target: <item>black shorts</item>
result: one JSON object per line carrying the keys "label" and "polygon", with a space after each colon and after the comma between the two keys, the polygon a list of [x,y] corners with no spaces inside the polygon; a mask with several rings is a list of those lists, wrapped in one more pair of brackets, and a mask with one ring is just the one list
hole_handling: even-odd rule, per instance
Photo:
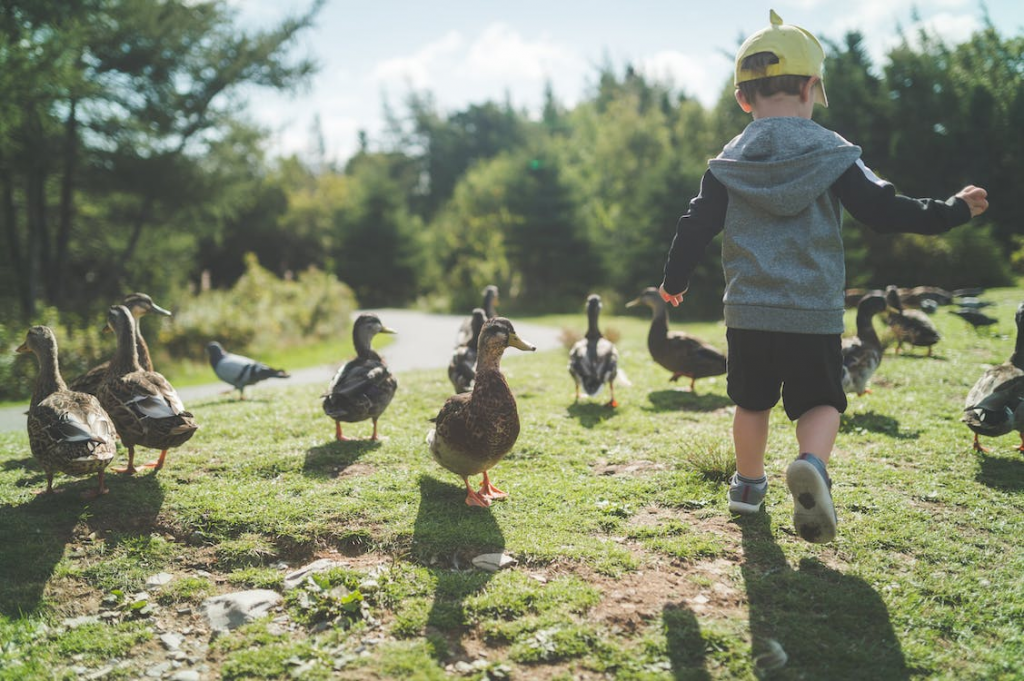
{"label": "black shorts", "polygon": [[826,405],[835,407],[841,414],[847,408],[847,399],[842,387],[842,368],[841,339],[839,335],[803,334],[728,328],[727,333],[728,350],[727,379],[728,396],[740,407],[754,411],[768,410],[776,405],[781,395],[786,413],[790,420],[795,420],[812,408]]}

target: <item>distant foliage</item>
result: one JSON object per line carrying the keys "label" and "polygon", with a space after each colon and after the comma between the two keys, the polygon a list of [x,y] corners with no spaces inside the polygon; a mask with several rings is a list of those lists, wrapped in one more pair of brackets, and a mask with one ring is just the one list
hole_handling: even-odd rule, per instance
{"label": "distant foliage", "polygon": [[260,265],[255,255],[249,254],[245,257],[246,271],[231,289],[204,291],[180,302],[171,321],[162,327],[159,336],[159,347],[175,358],[203,359],[207,342],[218,340],[231,352],[259,354],[261,350],[286,347],[348,333],[350,316],[358,305],[350,288],[332,275],[311,268],[292,280],[280,279]]}

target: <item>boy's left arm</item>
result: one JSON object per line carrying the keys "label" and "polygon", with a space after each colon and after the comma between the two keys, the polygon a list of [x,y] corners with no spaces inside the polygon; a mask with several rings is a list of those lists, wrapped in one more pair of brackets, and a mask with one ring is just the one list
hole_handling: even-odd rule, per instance
{"label": "boy's left arm", "polygon": [[843,205],[855,219],[882,233],[910,232],[929,235],[940,234],[967,222],[973,217],[982,213],[988,206],[985,190],[970,185],[945,201],[930,199],[918,199],[898,194],[894,185],[879,178],[858,159],[833,185],[832,189]]}

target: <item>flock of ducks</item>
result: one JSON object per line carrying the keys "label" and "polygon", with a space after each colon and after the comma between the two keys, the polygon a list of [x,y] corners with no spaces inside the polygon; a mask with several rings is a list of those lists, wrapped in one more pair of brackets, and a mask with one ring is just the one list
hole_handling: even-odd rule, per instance
{"label": "flock of ducks", "polygon": [[[105,493],[104,471],[115,455],[117,438],[128,450],[128,463],[117,471],[135,474],[135,446],[161,450],[157,460],[140,466],[161,469],[168,451],[188,441],[199,427],[168,380],[154,370],[148,349],[136,321],[148,312],[171,315],[145,294],[133,293],[107,311],[107,327],[115,334],[117,348],[113,358],[67,385],[60,374],[56,337],[49,327],[33,326],[17,352],[34,352],[40,368],[27,415],[31,452],[45,470],[47,485],[43,493],[52,493],[54,472],[80,476],[97,473],[98,486],[82,495],[90,499]],[[496,315],[498,288],[487,286],[482,303],[461,325],[447,373],[455,391],[442,405],[425,440],[439,465],[463,478],[467,505],[484,507],[508,495],[493,485],[488,473],[513,447],[521,430],[516,400],[499,366],[506,347],[532,352],[537,348],[520,337],[509,320]],[[341,424],[372,420],[372,441],[380,440],[378,421],[395,396],[398,382],[372,344],[375,335],[395,333],[374,313],[363,313],[354,321],[352,335],[356,356],[340,368],[321,397],[324,413],[335,422],[335,440],[347,440]],[[935,300],[935,296],[917,298],[890,285],[885,291],[856,292],[856,336],[843,340],[843,387],[847,392],[868,393],[870,380],[882,361],[883,346],[872,322],[883,312],[901,353],[903,344],[931,349],[942,337],[925,314],[905,306]],[[1021,432],[1021,449],[1024,453],[1024,306],[1022,302],[1016,313],[1016,347],[1008,362],[988,369],[970,391],[965,402],[963,421],[975,433],[974,448],[984,452],[978,436],[996,437],[1016,430]],[[652,359],[670,372],[670,382],[689,377],[692,392],[698,379],[726,373],[726,356],[707,342],[680,331],[670,331],[667,305],[654,287],[645,288],[627,307],[646,305],[653,311],[647,342]],[[593,293],[586,301],[587,332],[569,351],[568,371],[575,384],[577,403],[582,392],[594,398],[607,383],[611,397],[605,407],[618,407],[613,386],[619,374],[617,348],[600,330],[601,297]],[[213,341],[206,348],[215,374],[244,396],[244,387],[271,377],[288,378],[287,372],[227,351]],[[482,474],[480,488],[474,489],[468,478]]]}

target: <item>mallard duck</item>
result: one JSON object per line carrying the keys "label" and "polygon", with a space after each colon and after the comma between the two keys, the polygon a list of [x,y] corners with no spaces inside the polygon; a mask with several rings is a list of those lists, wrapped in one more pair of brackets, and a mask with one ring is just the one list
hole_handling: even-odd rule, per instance
{"label": "mallard duck", "polygon": [[[518,439],[520,424],[515,398],[499,368],[504,349],[510,346],[526,351],[535,351],[535,347],[520,338],[508,318],[497,317],[486,322],[479,336],[476,376],[472,392],[455,394],[448,398],[434,420],[436,427],[428,432],[426,441],[435,460],[443,467],[462,477],[467,490],[466,505],[486,507],[494,500],[506,498],[507,494],[490,483],[488,471],[504,457]],[[483,479],[479,492],[471,488],[468,477],[483,474]]]}
{"label": "mallard duck", "polygon": [[213,341],[207,344],[206,349],[211,366],[218,377],[239,391],[239,400],[244,400],[244,388],[269,378],[289,378],[290,376],[285,370],[272,368],[263,363],[245,356],[226,352],[219,342]]}
{"label": "mallard duck", "polygon": [[950,314],[956,315],[968,323],[976,329],[997,323],[997,319],[991,317],[976,309],[972,309],[962,308],[963,309],[949,310]]}
{"label": "mallard duck", "polygon": [[867,383],[880,364],[883,354],[883,347],[873,326],[873,316],[887,310],[887,304],[884,295],[879,291],[866,294],[858,304],[856,321],[857,333],[855,337],[844,340],[842,346],[843,367],[842,384],[845,392],[856,392],[859,396],[872,391],[867,388]]}
{"label": "mallard duck", "polygon": [[475,374],[475,369],[477,354],[477,345],[480,332],[486,319],[486,312],[481,308],[474,308],[472,316],[472,335],[468,343],[457,347],[453,353],[448,369],[448,375],[456,393],[468,392],[472,387]]}
{"label": "mallard duck", "polygon": [[1017,331],[1015,348],[1008,362],[989,368],[977,381],[967,395],[962,419],[975,434],[973,446],[976,451],[989,451],[979,444],[979,435],[998,437],[1016,429],[1021,435],[1020,451],[1024,452],[1024,301],[1018,306],[1015,316]]}
{"label": "mallard duck", "polygon": [[390,403],[397,389],[397,382],[380,356],[371,347],[372,338],[379,333],[393,334],[397,332],[385,326],[376,314],[366,313],[359,315],[353,326],[353,343],[358,356],[344,364],[338,371],[330,383],[327,392],[323,397],[323,411],[336,422],[336,440],[349,440],[342,433],[341,422],[355,422],[372,419],[374,429],[370,440],[379,441],[378,420]]}
{"label": "mallard duck", "polygon": [[[136,322],[136,343],[140,367],[148,371],[153,371],[153,366],[148,346],[143,338],[138,320],[150,312],[165,316],[172,316],[171,312],[155,304],[150,296],[144,293],[137,292],[126,295],[121,304],[128,308]],[[89,369],[85,374],[74,379],[69,386],[71,390],[96,395],[110,364],[109,360]]]}
{"label": "mallard duck", "polygon": [[[497,286],[493,285],[488,285],[482,290],[483,301],[481,306],[484,311],[486,320],[493,319],[496,315],[496,307],[499,303],[499,290]],[[465,346],[469,344],[473,336],[473,315],[464,319],[457,334],[456,341],[456,347]]]}
{"label": "mallard duck", "polygon": [[95,396],[69,390],[59,371],[57,344],[53,331],[45,326],[33,326],[28,332],[25,342],[16,349],[18,353],[32,352],[36,355],[39,369],[27,417],[27,423],[31,452],[45,470],[47,484],[43,494],[53,493],[53,477],[55,470],[77,476],[98,473],[98,487],[83,494],[84,499],[94,498],[108,492],[104,482],[104,471],[116,453],[114,424]]}
{"label": "mallard duck", "polygon": [[602,335],[599,329],[598,320],[602,304],[600,296],[592,293],[587,300],[588,328],[585,337],[574,344],[570,350],[568,368],[570,374],[574,380],[576,390],[575,399],[579,401],[581,384],[587,395],[594,397],[605,383],[609,385],[610,399],[606,406],[618,407],[614,394],[614,384],[618,371],[618,352],[614,344]]}
{"label": "mallard duck", "polygon": [[902,352],[902,344],[906,342],[913,346],[928,347],[927,356],[932,356],[932,347],[942,338],[937,329],[930,319],[923,313],[917,310],[905,310],[896,287],[888,286],[885,295],[890,312],[888,319],[888,323],[897,341],[896,354]]}
{"label": "mallard duck", "polygon": [[159,459],[141,466],[158,470],[163,467],[168,449],[179,446],[191,438],[199,426],[191,413],[186,411],[178,394],[168,380],[158,372],[143,370],[139,364],[136,342],[135,320],[125,306],[116,305],[109,308],[107,323],[117,338],[117,349],[98,393],[100,402],[113,421],[122,442],[128,448],[128,462],[125,468],[116,470],[132,475],[136,472],[134,461],[136,445],[161,450]]}
{"label": "mallard duck", "polygon": [[724,374],[726,370],[726,356],[711,345],[689,334],[678,331],[669,332],[667,305],[660,295],[657,288],[649,287],[642,291],[639,297],[627,303],[626,308],[642,304],[646,305],[652,309],[652,320],[648,336],[648,349],[653,359],[660,365],[672,372],[671,381],[675,381],[684,376],[691,379],[689,390],[694,391],[696,379]]}
{"label": "mallard duck", "polygon": [[898,289],[898,293],[903,306],[920,307],[922,302],[926,300],[930,300],[941,306],[951,304],[953,300],[953,294],[946,290],[938,287],[930,286],[919,286],[907,289]]}

